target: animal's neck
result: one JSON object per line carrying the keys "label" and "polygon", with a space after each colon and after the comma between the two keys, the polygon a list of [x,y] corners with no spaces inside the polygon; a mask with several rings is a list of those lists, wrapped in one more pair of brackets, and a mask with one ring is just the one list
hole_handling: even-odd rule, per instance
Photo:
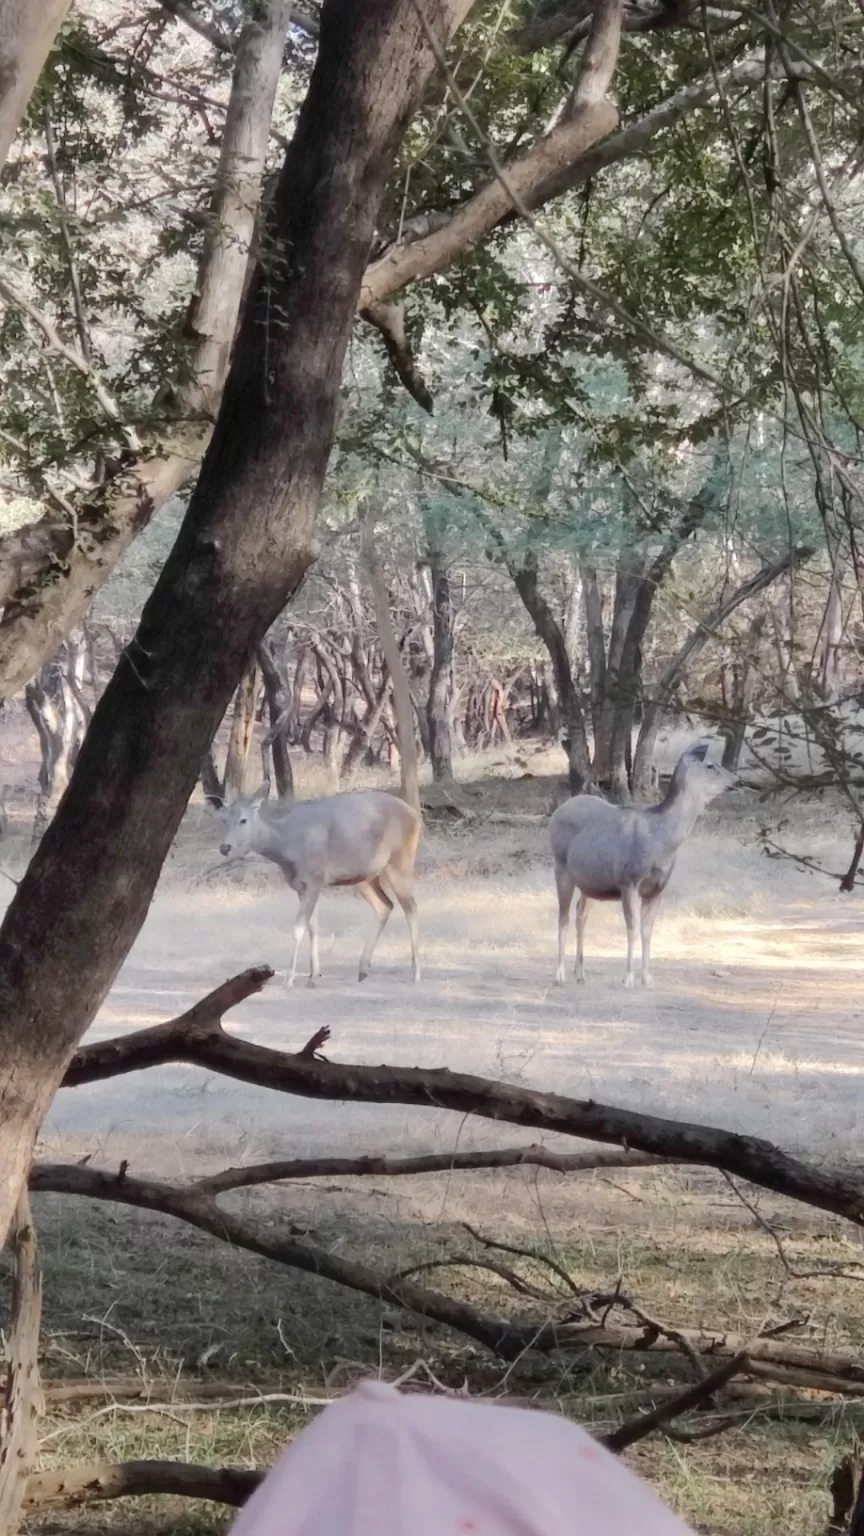
{"label": "animal's neck", "polygon": [[254,849],[259,855],[278,862],[278,838],[276,830],[264,811],[260,811],[256,819],[254,829]]}
{"label": "animal's neck", "polygon": [[677,848],[688,838],[694,827],[702,808],[701,801],[681,790],[672,788],[654,814],[662,825],[664,838],[668,841],[670,848]]}

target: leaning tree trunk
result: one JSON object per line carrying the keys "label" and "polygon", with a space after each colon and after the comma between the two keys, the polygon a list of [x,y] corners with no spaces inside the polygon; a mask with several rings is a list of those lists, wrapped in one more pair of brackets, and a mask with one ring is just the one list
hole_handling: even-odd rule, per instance
{"label": "leaning tree trunk", "polygon": [[[408,122],[435,65],[414,0],[324,0],[317,60],[274,198],[265,249],[270,263],[252,287],[219,417],[184,522],[131,642],[97,707],[69,788],[10,905],[0,932],[0,1016],[4,1023],[0,1079],[0,1241],[6,1235],[31,1156],[33,1141],[76,1044],[93,1018],[144,921],[163,863],[201,769],[202,757],[257,646],[299,584],[314,556],[314,528],[335,425],[344,357],[384,186]],[[431,24],[446,38],[470,7],[470,0],[438,0]]]}
{"label": "leaning tree trunk", "polygon": [[453,749],[452,728],[453,696],[454,616],[450,578],[441,539],[441,531],[432,519],[427,518],[427,551],[431,584],[433,631],[433,651],[427,707],[429,749],[433,778],[437,782],[449,780],[453,778]]}

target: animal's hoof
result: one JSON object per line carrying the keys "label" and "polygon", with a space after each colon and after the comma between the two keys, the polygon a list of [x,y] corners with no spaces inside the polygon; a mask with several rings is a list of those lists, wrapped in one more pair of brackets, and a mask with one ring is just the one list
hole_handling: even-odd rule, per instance
{"label": "animal's hoof", "polygon": [[309,977],[306,984],[307,989],[315,989],[316,985],[315,978]]}
{"label": "animal's hoof", "polygon": [[623,985],[624,989],[631,990],[634,988],[634,978],[630,975],[626,975],[623,981]]}
{"label": "animal's hoof", "polygon": [[574,978],[577,985],[585,985],[586,978],[584,972],[574,972]]}
{"label": "animal's hoof", "polygon": [[656,985],[652,974],[647,976],[642,977],[642,987],[648,990],[653,990]]}
{"label": "animal's hoof", "polygon": [[555,977],[555,986],[561,986],[565,985],[566,978],[563,971],[557,971]]}
{"label": "animal's hoof", "polygon": [[421,972],[419,968],[413,972],[412,979],[414,983],[418,983],[421,979]]}
{"label": "animal's hoof", "polygon": [[368,971],[360,970],[358,974],[358,981],[361,982],[365,981],[368,977],[369,973]]}

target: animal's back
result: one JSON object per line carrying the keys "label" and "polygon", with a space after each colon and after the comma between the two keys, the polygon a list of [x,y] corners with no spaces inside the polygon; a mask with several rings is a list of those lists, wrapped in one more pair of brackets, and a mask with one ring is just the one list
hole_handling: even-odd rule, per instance
{"label": "animal's back", "polygon": [[600,899],[617,897],[623,885],[645,883],[652,888],[663,887],[672,867],[657,849],[658,859],[653,856],[644,811],[621,808],[592,795],[583,794],[566,801],[550,819],[550,841],[556,866],[567,870],[583,893]]}
{"label": "animal's back", "polygon": [[269,819],[284,848],[286,864],[302,863],[304,871],[324,885],[355,884],[380,874],[394,856],[409,844],[416,848],[420,832],[420,820],[413,808],[396,796],[384,791],[357,791],[299,803],[283,810],[276,806]]}

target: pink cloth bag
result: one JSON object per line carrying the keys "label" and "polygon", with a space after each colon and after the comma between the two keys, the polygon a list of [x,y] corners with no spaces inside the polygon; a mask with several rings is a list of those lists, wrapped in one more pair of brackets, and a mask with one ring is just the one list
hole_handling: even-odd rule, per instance
{"label": "pink cloth bag", "polygon": [[542,1412],[401,1392],[384,1383],[370,1380],[327,1409],[295,1439],[242,1510],[232,1529],[232,1536],[693,1536],[692,1532],[669,1511],[648,1486],[579,1427],[562,1418]]}

